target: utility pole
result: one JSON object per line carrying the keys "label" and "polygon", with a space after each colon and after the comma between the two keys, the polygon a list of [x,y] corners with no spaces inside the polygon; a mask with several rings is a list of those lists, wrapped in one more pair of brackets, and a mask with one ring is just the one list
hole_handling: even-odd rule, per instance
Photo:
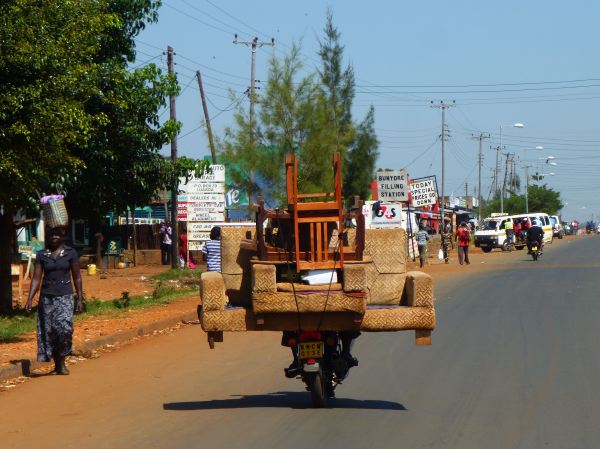
{"label": "utility pole", "polygon": [[490,134],[481,132],[478,136],[472,135],[472,139],[477,139],[479,142],[478,168],[478,186],[477,190],[478,196],[478,225],[481,220],[481,204],[482,200],[481,193],[481,174],[483,162],[482,143],[483,139],[490,139]]}
{"label": "utility pole", "polygon": [[465,197],[468,196],[468,182],[465,182]]}
{"label": "utility pole", "polygon": [[440,136],[441,142],[441,192],[440,211],[441,231],[444,232],[444,218],[445,200],[444,198],[445,194],[444,190],[445,186],[445,140],[449,137],[446,130],[445,123],[445,110],[456,105],[454,99],[451,103],[445,103],[441,100],[439,104],[435,104],[432,100],[431,103],[431,107],[434,108],[441,109],[441,132]]}
{"label": "utility pole", "polygon": [[256,50],[261,47],[266,45],[269,46],[275,46],[275,40],[273,37],[270,42],[259,41],[257,37],[250,41],[244,41],[238,40],[238,36],[239,35],[235,34],[234,44],[240,44],[248,46],[251,48],[251,74],[249,96],[250,101],[250,105],[249,116],[252,129],[254,129],[254,110],[255,92],[256,88],[255,85],[256,79],[255,72]]}
{"label": "utility pole", "polygon": [[[174,175],[171,187],[171,215],[172,243],[171,264],[172,268],[178,268],[178,226],[177,222],[178,216],[178,203],[177,199],[178,189],[178,177]],[[175,53],[172,47],[168,45],[167,54],[168,74],[174,74],[174,66],[173,57]],[[177,134],[174,134],[171,143],[171,161],[175,166],[177,159]],[[170,120],[176,121],[176,98],[174,94],[171,94],[169,103],[170,107]]]}
{"label": "utility pole", "polygon": [[[239,41],[236,33],[233,44],[240,44],[248,46],[251,48],[251,75],[249,93],[249,115],[251,134],[251,141],[252,149],[254,149],[255,130],[254,113],[254,107],[256,87],[255,85],[256,81],[255,69],[256,57],[256,49],[266,45],[271,46],[275,46],[275,39],[272,37],[270,42],[259,41],[257,37],[250,41]],[[253,186],[254,182],[253,173],[249,171],[248,176],[249,181]],[[252,193],[249,200],[253,201],[253,195]]]}
{"label": "utility pole", "polygon": [[508,172],[508,168],[510,153],[506,153],[505,156],[506,156],[505,167],[502,186],[501,197],[501,212],[504,212],[503,207],[503,202],[505,194],[506,188],[507,178]]}
{"label": "utility pole", "polygon": [[196,70],[196,76],[200,92],[207,130],[208,137],[212,160],[212,164],[217,164],[216,150],[215,149],[209,115],[206,102],[200,70]]}
{"label": "utility pole", "polygon": [[523,168],[525,168],[525,176],[526,180],[525,189],[525,201],[526,213],[529,213],[528,196],[528,188],[529,176],[528,172],[529,166],[527,165]]}

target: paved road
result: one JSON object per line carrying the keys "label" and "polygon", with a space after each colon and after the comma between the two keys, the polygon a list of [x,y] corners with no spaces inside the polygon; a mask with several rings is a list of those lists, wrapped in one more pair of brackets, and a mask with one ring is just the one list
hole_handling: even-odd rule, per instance
{"label": "paved road", "polygon": [[597,333],[600,316],[600,238],[581,238],[549,246],[544,257],[535,263],[522,252],[507,254],[505,268],[467,276],[437,286],[439,324],[431,347],[414,347],[413,333],[363,335],[356,345],[361,364],[340,388],[332,409],[313,410],[299,381],[283,379],[281,368],[287,364],[288,352],[279,346],[277,334],[226,335],[226,342],[210,352],[195,326],[168,336],[157,337],[73,367],[70,378],[50,376],[34,380],[0,396],[0,447],[5,448],[182,448],[201,447],[224,448],[421,448],[500,449],[525,448],[588,449],[600,447],[600,350]]}

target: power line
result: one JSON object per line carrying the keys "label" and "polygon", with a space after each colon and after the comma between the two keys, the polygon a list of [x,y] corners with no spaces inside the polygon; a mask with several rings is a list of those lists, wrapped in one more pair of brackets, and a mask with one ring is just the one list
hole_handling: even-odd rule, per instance
{"label": "power line", "polygon": [[479,87],[495,87],[510,86],[533,85],[560,84],[590,82],[595,82],[600,81],[600,78],[586,78],[584,79],[567,80],[547,81],[524,82],[506,83],[495,83],[473,84],[443,85],[380,85],[374,84],[362,85],[358,85],[355,87],[365,87],[388,88],[456,88]]}

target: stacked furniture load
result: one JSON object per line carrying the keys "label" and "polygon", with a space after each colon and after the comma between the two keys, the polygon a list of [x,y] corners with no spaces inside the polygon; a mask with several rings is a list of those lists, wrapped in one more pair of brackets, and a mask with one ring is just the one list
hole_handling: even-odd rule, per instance
{"label": "stacked furniture load", "polygon": [[[353,216],[357,228],[344,229],[344,222],[353,218],[343,213],[341,197],[340,159],[337,153],[334,157],[334,191],[330,193],[300,194],[297,190],[297,159],[290,155],[286,161],[288,208],[284,210],[269,210],[258,204],[256,228],[223,228],[221,236],[222,258],[222,273],[208,272],[201,275],[201,290],[202,306],[200,316],[202,328],[207,332],[210,345],[222,340],[224,331],[284,330],[381,331],[416,330],[416,344],[431,344],[431,332],[435,326],[432,278],[423,272],[406,272],[406,232],[402,229],[364,229],[364,221],[360,208]],[[301,281],[301,276],[314,270],[326,270],[324,283],[309,285]]]}

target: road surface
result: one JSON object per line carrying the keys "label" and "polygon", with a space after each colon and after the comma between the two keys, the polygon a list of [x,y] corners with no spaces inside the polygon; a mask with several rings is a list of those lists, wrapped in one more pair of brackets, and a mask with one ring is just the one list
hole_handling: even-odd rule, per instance
{"label": "road surface", "polygon": [[197,326],[142,342],[73,366],[69,377],[45,376],[0,394],[0,446],[4,448],[244,448],[410,448],[503,449],[524,448],[588,449],[600,447],[600,348],[597,337],[600,320],[600,238],[586,237],[550,245],[541,260],[534,262],[522,251],[502,255],[505,263],[501,269],[482,271],[470,266],[473,274],[438,283],[436,288],[438,323],[431,347],[415,347],[413,332],[365,334],[358,340],[355,351],[361,363],[339,389],[330,409],[313,410],[300,381],[283,378],[282,368],[288,364],[289,350],[280,347],[276,333],[226,334],[225,342],[210,352]]}

